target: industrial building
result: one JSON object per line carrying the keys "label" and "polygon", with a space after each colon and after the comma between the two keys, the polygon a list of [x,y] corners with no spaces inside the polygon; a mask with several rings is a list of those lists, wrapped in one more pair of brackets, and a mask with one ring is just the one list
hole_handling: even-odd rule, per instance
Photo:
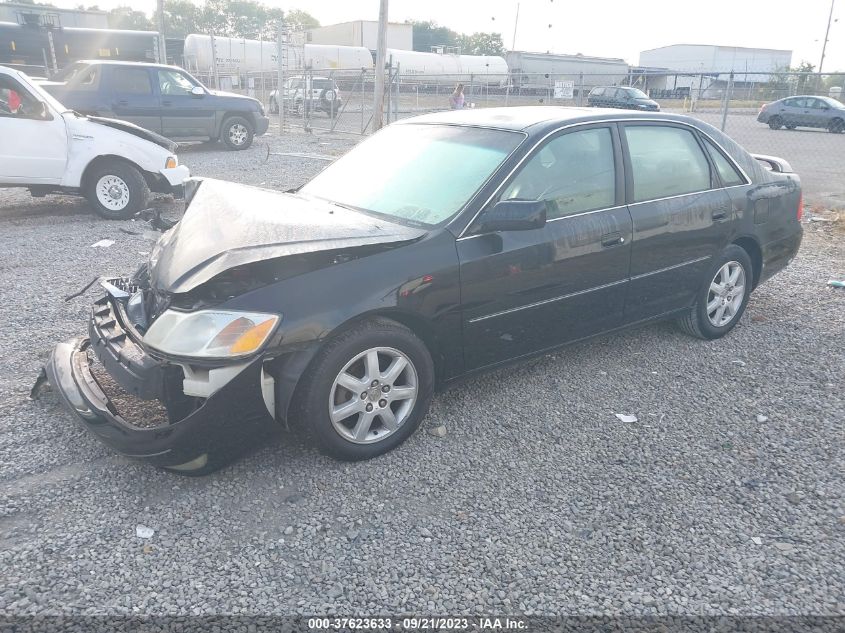
{"label": "industrial building", "polygon": [[736,89],[750,89],[756,84],[768,81],[772,73],[787,71],[791,65],[792,51],[788,50],[709,45],[675,44],[640,52],[639,63],[640,67],[632,70],[633,84],[653,91],[685,92],[706,98],[720,98],[730,80]]}
{"label": "industrial building", "polygon": [[[364,47],[372,51],[377,48],[377,40],[378,22],[372,21],[357,20],[355,21],[323,26],[308,30],[306,34],[306,42],[310,44],[317,44]],[[388,23],[386,34],[386,48],[413,51],[413,25],[404,23]]]}
{"label": "industrial building", "polygon": [[105,29],[109,28],[107,12],[96,10],[64,9],[52,6],[33,4],[21,4],[5,2],[0,4],[0,22],[57,27],[71,27]]}
{"label": "industrial building", "polygon": [[599,85],[612,85],[622,83],[628,76],[629,65],[621,58],[592,57],[579,54],[574,55],[526,52],[522,51],[508,51],[505,56],[511,77],[511,83],[514,87],[522,89],[545,90],[556,80],[571,81],[578,90],[582,87],[587,91],[592,87]]}

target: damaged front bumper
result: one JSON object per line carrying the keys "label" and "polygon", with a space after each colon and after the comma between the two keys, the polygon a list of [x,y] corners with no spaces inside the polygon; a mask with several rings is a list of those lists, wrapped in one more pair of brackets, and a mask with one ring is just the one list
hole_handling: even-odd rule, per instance
{"label": "damaged front bumper", "polygon": [[[203,469],[212,463],[222,465],[245,452],[270,435],[277,426],[267,407],[262,385],[265,378],[260,358],[249,363],[225,384],[205,398],[186,397],[181,388],[182,374],[179,367],[150,357],[133,339],[121,320],[121,312],[111,298],[105,297],[96,303],[89,324],[89,337],[58,344],[51,354],[47,367],[48,378],[63,400],[92,434],[115,450],[130,457],[143,459],[157,466],[186,471]],[[130,395],[145,400],[159,399],[168,410],[168,422],[150,427],[130,423],[92,372],[91,352],[95,353],[108,375]]]}

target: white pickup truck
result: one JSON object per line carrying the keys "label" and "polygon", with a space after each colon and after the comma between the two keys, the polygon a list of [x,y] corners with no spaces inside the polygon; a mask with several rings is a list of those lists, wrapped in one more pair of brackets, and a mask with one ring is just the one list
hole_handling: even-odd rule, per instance
{"label": "white pickup truck", "polygon": [[33,196],[41,196],[52,193],[71,193],[85,196],[99,215],[111,219],[127,219],[145,207],[150,192],[178,192],[189,175],[188,167],[178,165],[175,143],[159,135],[123,121],[83,116],[67,109],[24,74],[0,65],[0,187],[27,187]]}

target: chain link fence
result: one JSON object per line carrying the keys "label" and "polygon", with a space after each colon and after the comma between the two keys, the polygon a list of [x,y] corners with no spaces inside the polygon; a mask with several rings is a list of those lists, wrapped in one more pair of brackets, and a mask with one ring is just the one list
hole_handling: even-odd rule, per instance
{"label": "chain link fence", "polygon": [[[528,106],[601,106],[643,110],[648,101],[656,102],[660,111],[694,116],[726,132],[751,152],[778,156],[787,160],[801,177],[810,202],[845,208],[845,161],[841,159],[845,145],[845,73],[803,73],[677,72],[630,69],[628,73],[481,75],[430,75],[408,72],[399,66],[385,69],[385,122],[451,108],[450,97],[458,84],[462,84],[465,108]],[[250,73],[231,89],[259,98],[273,115],[273,131],[297,129],[365,135],[372,131],[375,74],[372,69],[347,71],[331,69],[308,69],[284,73],[284,89],[277,93],[278,72]]]}

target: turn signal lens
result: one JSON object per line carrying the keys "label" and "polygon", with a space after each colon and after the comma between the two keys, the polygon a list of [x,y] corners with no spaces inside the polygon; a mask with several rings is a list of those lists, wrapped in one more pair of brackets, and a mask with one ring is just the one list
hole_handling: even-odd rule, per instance
{"label": "turn signal lens", "polygon": [[178,161],[176,157],[175,156],[171,156],[167,158],[165,168],[170,169],[177,167],[178,163]]}
{"label": "turn signal lens", "polygon": [[250,353],[258,349],[264,342],[278,320],[274,317],[266,320],[258,324],[241,334],[229,350],[231,354],[239,354]]}

